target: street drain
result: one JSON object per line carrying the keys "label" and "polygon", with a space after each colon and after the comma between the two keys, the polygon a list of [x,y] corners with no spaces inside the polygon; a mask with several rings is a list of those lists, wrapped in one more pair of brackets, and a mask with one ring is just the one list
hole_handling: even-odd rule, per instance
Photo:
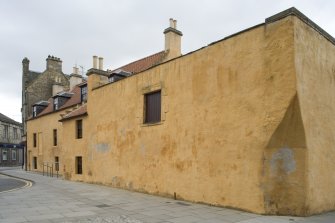
{"label": "street drain", "polygon": [[192,205],[185,203],[181,202],[177,202],[175,203],[181,205],[186,206],[190,206]]}
{"label": "street drain", "polygon": [[111,206],[106,204],[102,204],[100,205],[96,205],[96,207],[101,208],[109,207]]}

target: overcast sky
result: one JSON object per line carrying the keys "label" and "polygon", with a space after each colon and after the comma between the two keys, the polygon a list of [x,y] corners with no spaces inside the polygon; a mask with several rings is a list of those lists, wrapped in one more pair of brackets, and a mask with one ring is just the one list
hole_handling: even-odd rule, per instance
{"label": "overcast sky", "polygon": [[193,51],[210,43],[247,28],[264,22],[265,18],[291,7],[295,7],[315,22],[331,35],[335,37],[335,1],[327,0],[302,0],[298,1],[290,0],[271,1],[267,0],[250,1],[228,0],[97,0],[59,0],[55,1],[41,0],[0,0],[0,96],[0,112],[16,120],[21,122],[21,92],[22,58],[27,57],[30,61],[30,69],[39,72],[45,71],[47,55],[53,55],[62,59],[63,63],[63,72],[68,74],[72,72],[72,67],[76,64],[86,70],[92,67],[92,55],[104,57],[104,67],[111,69],[160,51],[164,49],[164,41],[163,30],[168,27],[169,17],[178,20],[177,28],[183,32],[182,43],[182,54]]}

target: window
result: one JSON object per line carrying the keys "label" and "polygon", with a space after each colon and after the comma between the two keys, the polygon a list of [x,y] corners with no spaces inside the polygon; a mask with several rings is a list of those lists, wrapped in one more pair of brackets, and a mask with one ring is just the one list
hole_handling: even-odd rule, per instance
{"label": "window", "polygon": [[3,149],[2,152],[2,159],[3,161],[7,161],[8,157],[7,159],[8,152],[7,149]]}
{"label": "window", "polygon": [[76,120],[76,138],[78,139],[82,138],[82,120]]}
{"label": "window", "polygon": [[7,139],[9,138],[9,126],[8,125],[4,125],[4,138]]}
{"label": "window", "polygon": [[58,100],[59,102],[59,98],[57,96],[55,99],[54,97],[53,103],[54,101],[53,106],[54,110],[58,110],[59,106],[57,105],[59,105]]}
{"label": "window", "polygon": [[75,161],[76,169],[76,174],[82,174],[82,158],[83,157],[80,156],[76,157]]}
{"label": "window", "polygon": [[13,127],[14,139],[18,139],[18,133],[17,128]]}
{"label": "window", "polygon": [[33,117],[36,117],[37,115],[37,106],[33,106]]}
{"label": "window", "polygon": [[86,102],[87,100],[87,85],[83,86],[81,88],[81,102]]}
{"label": "window", "polygon": [[150,93],[143,95],[145,96],[144,103],[145,103],[144,108],[145,112],[144,110],[145,117],[144,118],[144,123],[153,123],[160,122],[161,120],[161,91],[158,91]]}
{"label": "window", "polygon": [[34,169],[37,169],[37,157],[33,157],[33,165]]}
{"label": "window", "polygon": [[33,133],[33,147],[36,147],[37,145],[37,134],[35,133]]}
{"label": "window", "polygon": [[57,129],[53,129],[53,146],[57,146]]}
{"label": "window", "polygon": [[11,160],[16,160],[16,150],[12,150],[12,153]]}
{"label": "window", "polygon": [[57,155],[55,158],[55,170],[58,171],[59,171],[59,158]]}

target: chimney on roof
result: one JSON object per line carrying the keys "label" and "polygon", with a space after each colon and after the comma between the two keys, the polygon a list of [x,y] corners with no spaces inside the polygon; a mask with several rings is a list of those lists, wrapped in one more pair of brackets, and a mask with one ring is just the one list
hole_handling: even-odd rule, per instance
{"label": "chimney on roof", "polygon": [[61,73],[62,71],[62,62],[59,58],[52,56],[50,56],[50,54],[46,60],[47,64],[46,62],[46,69],[49,70],[53,70]]}
{"label": "chimney on roof", "polygon": [[99,70],[103,70],[103,57],[102,57],[97,58],[99,59]]}
{"label": "chimney on roof", "polygon": [[170,18],[169,23],[170,21],[170,27],[169,27],[164,30],[165,38],[165,50],[168,54],[166,60],[168,60],[172,59],[181,55],[181,36],[183,35],[181,31],[177,30],[177,20]]}
{"label": "chimney on roof", "polygon": [[73,72],[70,76],[69,83],[70,81],[70,90],[71,90],[77,85],[81,83],[82,83],[83,79],[81,75],[79,73],[79,69],[76,65],[74,68],[73,66]]}
{"label": "chimney on roof", "polygon": [[64,91],[64,86],[59,83],[54,83],[52,86],[52,96],[53,96],[60,92]]}
{"label": "chimney on roof", "polygon": [[98,56],[93,56],[93,67],[94,69],[98,69]]}

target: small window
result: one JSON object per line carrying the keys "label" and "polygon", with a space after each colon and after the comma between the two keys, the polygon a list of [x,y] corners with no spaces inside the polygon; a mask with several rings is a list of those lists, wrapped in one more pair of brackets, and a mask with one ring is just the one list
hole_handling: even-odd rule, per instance
{"label": "small window", "polygon": [[55,158],[55,171],[59,171],[59,158],[57,155]]}
{"label": "small window", "polygon": [[16,160],[16,150],[12,150],[11,159],[12,160]]}
{"label": "small window", "polygon": [[37,157],[33,157],[33,165],[34,169],[37,169]]}
{"label": "small window", "polygon": [[36,147],[37,145],[37,134],[35,133],[33,133],[33,147]]}
{"label": "small window", "polygon": [[18,139],[18,133],[17,128],[13,127],[13,134],[14,132],[13,136],[14,134],[14,139]]}
{"label": "small window", "polygon": [[33,117],[36,117],[37,115],[37,106],[33,106]]}
{"label": "small window", "polygon": [[9,126],[8,125],[4,125],[4,138],[7,139],[9,138]]}
{"label": "small window", "polygon": [[144,119],[144,123],[156,123],[161,121],[161,91],[158,91],[150,93],[143,95],[145,96],[144,101],[144,112],[145,116]]}
{"label": "small window", "polygon": [[53,145],[56,146],[57,146],[57,129],[53,129]]}
{"label": "small window", "polygon": [[7,161],[8,157],[6,156],[8,156],[8,152],[7,149],[3,149],[2,152],[2,159],[3,161]]}
{"label": "small window", "polygon": [[87,102],[87,85],[83,86],[81,88],[81,102]]}
{"label": "small window", "polygon": [[82,138],[82,120],[76,120],[76,138],[78,139]]}
{"label": "small window", "polygon": [[57,97],[55,98],[54,98],[53,102],[53,106],[54,110],[58,110],[59,108],[59,98]]}
{"label": "small window", "polygon": [[75,160],[76,170],[76,174],[82,174],[82,157],[81,156],[77,156]]}

